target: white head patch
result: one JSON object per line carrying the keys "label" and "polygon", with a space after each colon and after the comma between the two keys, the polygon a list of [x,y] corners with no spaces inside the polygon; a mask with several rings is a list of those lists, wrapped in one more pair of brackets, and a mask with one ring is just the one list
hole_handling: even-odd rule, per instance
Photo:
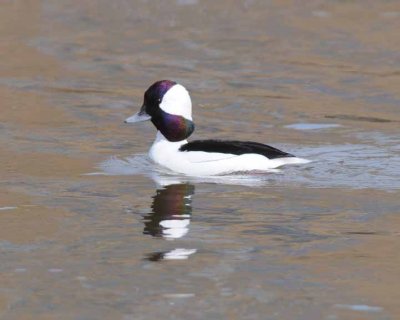
{"label": "white head patch", "polygon": [[159,106],[164,111],[170,114],[183,116],[185,118],[192,121],[192,106],[190,97],[188,92],[181,84],[176,84],[167,91],[164,95],[162,101]]}

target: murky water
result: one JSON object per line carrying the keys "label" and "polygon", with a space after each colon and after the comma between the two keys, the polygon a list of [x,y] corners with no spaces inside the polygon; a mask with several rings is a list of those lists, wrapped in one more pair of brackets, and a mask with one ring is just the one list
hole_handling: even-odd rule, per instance
{"label": "murky water", "polygon": [[[400,134],[400,6],[398,1],[214,1],[190,0],[146,1],[8,1],[0,2],[1,57],[0,62],[0,140],[1,177],[0,216],[0,317],[6,319],[301,319],[399,319]],[[287,167],[264,175],[241,175],[200,179],[173,175],[152,164],[145,155],[156,133],[149,122],[127,127],[121,122],[141,105],[143,92],[154,80],[173,78],[186,86],[192,94],[196,131],[192,138],[231,138],[264,142],[313,161],[308,165]]]}

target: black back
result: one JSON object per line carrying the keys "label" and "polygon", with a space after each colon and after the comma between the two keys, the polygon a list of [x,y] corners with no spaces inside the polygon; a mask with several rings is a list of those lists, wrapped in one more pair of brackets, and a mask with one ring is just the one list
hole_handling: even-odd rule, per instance
{"label": "black back", "polygon": [[245,141],[241,141],[207,140],[197,140],[188,143],[181,146],[179,150],[182,151],[197,151],[212,152],[239,155],[253,153],[262,155],[270,159],[280,158],[285,157],[294,157],[294,155],[287,153],[273,147],[263,144],[255,142]]}

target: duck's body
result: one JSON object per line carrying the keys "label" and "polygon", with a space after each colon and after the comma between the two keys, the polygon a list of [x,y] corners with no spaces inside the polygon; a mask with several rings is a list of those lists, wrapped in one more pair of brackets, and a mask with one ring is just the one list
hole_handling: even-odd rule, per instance
{"label": "duck's body", "polygon": [[194,130],[194,125],[191,114],[191,101],[187,90],[182,86],[172,81],[164,80],[155,83],[146,91],[142,108],[137,114],[127,119],[126,122],[135,122],[147,120],[151,120],[158,130],[156,138],[149,152],[149,156],[154,162],[175,172],[195,176],[204,176],[228,174],[237,172],[260,171],[267,171],[288,164],[308,163],[308,161],[264,144],[254,142],[240,141],[200,140],[189,142],[185,139],[190,136]]}

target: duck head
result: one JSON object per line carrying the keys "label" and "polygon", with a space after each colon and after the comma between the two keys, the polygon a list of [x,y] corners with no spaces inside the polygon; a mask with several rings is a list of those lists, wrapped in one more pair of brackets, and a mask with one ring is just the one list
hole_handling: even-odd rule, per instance
{"label": "duck head", "polygon": [[126,119],[124,123],[133,123],[150,120],[166,139],[172,142],[183,141],[192,134],[194,130],[194,124],[192,120],[192,106],[190,97],[188,92],[182,85],[170,80],[162,80],[154,83],[147,89],[144,95],[144,102],[139,112]]}

